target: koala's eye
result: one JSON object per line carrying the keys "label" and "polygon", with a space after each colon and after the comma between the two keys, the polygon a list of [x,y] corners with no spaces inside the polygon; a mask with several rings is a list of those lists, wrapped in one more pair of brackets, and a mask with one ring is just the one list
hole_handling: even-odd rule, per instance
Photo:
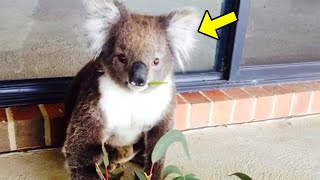
{"label": "koala's eye", "polygon": [[121,54],[117,55],[118,60],[122,63],[125,64],[127,63],[127,60],[125,56],[123,55],[125,54]]}
{"label": "koala's eye", "polygon": [[155,58],[154,62],[153,60],[153,65],[156,66],[160,63],[160,62],[159,58]]}

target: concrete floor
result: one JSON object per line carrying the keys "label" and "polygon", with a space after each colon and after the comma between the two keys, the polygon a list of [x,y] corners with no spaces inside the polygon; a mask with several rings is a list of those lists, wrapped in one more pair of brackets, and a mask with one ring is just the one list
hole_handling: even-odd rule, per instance
{"label": "concrete floor", "polygon": [[[236,172],[243,172],[249,174],[253,179],[264,180],[315,180],[320,179],[320,114],[315,116],[301,117],[281,120],[230,126],[226,127],[218,127],[188,131],[184,132],[188,140],[191,153],[191,160],[187,159],[179,145],[174,145],[169,149],[167,157],[167,164],[174,164],[180,166],[186,174],[190,172],[198,175],[201,180],[227,180],[238,179],[227,175]],[[67,179],[65,170],[63,168],[63,158],[59,149],[50,149],[48,150],[40,150],[21,153],[13,153],[0,155],[0,179],[7,180],[25,179],[26,180],[44,180],[49,179],[60,180]]]}

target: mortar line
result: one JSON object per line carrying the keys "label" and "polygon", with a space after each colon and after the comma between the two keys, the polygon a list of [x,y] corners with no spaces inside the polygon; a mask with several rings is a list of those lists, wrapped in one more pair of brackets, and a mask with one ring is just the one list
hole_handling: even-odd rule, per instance
{"label": "mortar line", "polygon": [[214,102],[206,95],[201,91],[198,92],[203,96],[210,102],[209,117],[209,124],[207,125],[212,126],[213,124],[213,120],[214,106]]}
{"label": "mortar line", "polygon": [[14,120],[12,112],[10,108],[5,108],[5,110],[7,118],[8,124],[8,128],[7,126],[9,140],[10,150],[12,151],[17,150],[16,137]]}
{"label": "mortar line", "polygon": [[251,96],[253,99],[253,106],[251,110],[252,110],[250,117],[250,120],[248,121],[254,121],[255,119],[255,115],[257,106],[257,102],[259,97],[258,96],[251,93],[244,88],[241,88],[241,89]]}
{"label": "mortar line", "polygon": [[232,106],[231,115],[229,117],[229,122],[228,120],[229,124],[232,124],[235,118],[235,113],[237,101],[237,99],[231,99],[232,101]]}
{"label": "mortar line", "polygon": [[39,104],[38,106],[44,119],[44,124],[45,138],[45,142],[46,146],[50,146],[52,145],[51,138],[51,132],[50,119],[46,109],[45,108],[43,104]]}
{"label": "mortar line", "polygon": [[294,105],[296,102],[296,92],[294,92],[292,96],[290,107],[289,116],[292,116],[293,112]]}
{"label": "mortar line", "polygon": [[312,110],[312,105],[314,101],[315,91],[312,91],[310,97],[308,106],[307,111],[308,114],[310,114]]}

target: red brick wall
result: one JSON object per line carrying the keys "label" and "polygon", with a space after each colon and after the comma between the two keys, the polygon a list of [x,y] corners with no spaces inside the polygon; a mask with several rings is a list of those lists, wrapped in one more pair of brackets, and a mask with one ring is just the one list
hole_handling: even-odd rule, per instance
{"label": "red brick wall", "polygon": [[[181,130],[220,125],[225,125],[239,123],[244,123],[271,119],[285,117],[320,113],[320,81],[312,81],[314,82],[286,84],[258,87],[254,87],[227,89],[208,91],[177,94],[177,103],[175,128]],[[34,105],[14,107],[0,108],[0,152],[4,152],[47,147],[57,147],[62,146],[65,134],[66,122],[63,118],[63,104],[41,104],[39,105]]]}

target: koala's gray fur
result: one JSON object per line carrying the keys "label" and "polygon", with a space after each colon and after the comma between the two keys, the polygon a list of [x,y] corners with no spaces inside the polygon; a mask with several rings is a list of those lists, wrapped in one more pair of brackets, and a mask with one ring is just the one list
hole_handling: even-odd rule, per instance
{"label": "koala's gray fur", "polygon": [[[99,179],[95,169],[95,163],[100,163],[102,157],[101,144],[105,143],[109,152],[111,162],[124,162],[129,161],[142,162],[146,171],[150,170],[151,162],[151,153],[158,139],[172,128],[175,109],[175,88],[173,76],[174,72],[174,64],[187,57],[189,51],[193,44],[193,35],[196,31],[195,25],[196,19],[194,11],[189,9],[176,10],[166,15],[153,16],[130,13],[121,2],[116,1],[96,0],[88,0],[86,6],[89,13],[87,24],[89,35],[92,39],[92,49],[96,55],[76,76],[71,84],[66,98],[65,109],[65,115],[69,122],[66,140],[64,146],[64,152],[71,179],[84,180]],[[160,180],[160,172],[163,166],[163,160],[155,165],[152,179]],[[119,156],[120,149],[124,147],[133,147],[122,161]],[[159,86],[151,86],[147,83],[151,81],[166,81],[169,83]]]}

